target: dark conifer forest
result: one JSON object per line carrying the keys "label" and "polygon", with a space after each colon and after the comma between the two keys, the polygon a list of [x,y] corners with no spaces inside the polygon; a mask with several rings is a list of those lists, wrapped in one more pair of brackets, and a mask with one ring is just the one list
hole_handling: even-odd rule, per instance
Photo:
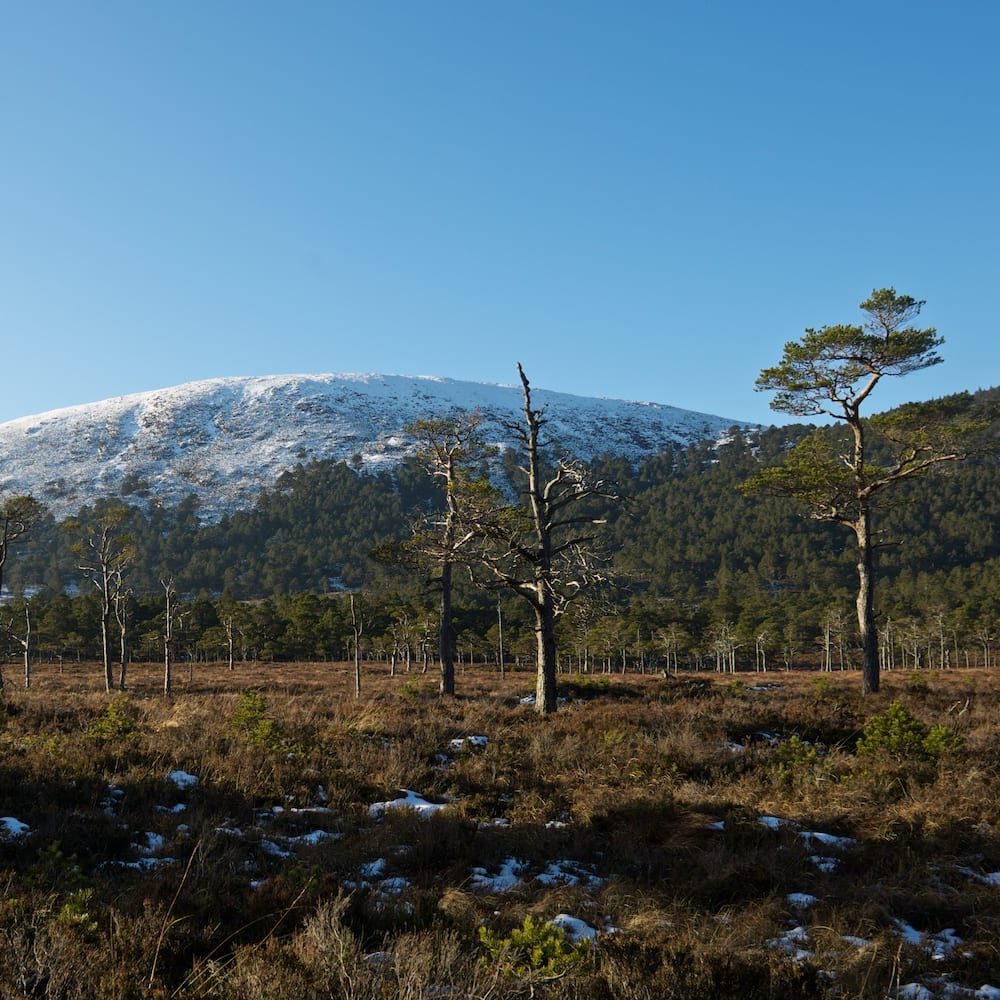
{"label": "dark conifer forest", "polygon": [[[120,531],[134,551],[126,574],[133,622],[131,656],[154,656],[162,629],[162,579],[171,578],[185,607],[179,625],[184,658],[221,658],[225,607],[238,609],[241,657],[266,659],[343,658],[351,641],[344,594],[358,593],[368,609],[367,656],[429,655],[434,615],[433,573],[384,556],[409,535],[414,515],[442,503],[438,490],[415,459],[390,472],[364,473],[343,462],[318,462],[298,467],[262,488],[255,506],[211,524],[202,523],[194,497],[170,509],[129,496],[99,498],[67,524],[45,519],[11,553],[4,582],[15,597],[6,614],[16,620],[18,604],[26,598],[35,623],[34,648],[40,655],[93,657],[99,649],[97,595],[73,551],[84,534],[113,505],[126,505]],[[587,668],[734,665],[738,668],[801,664],[852,665],[854,553],[850,537],[836,526],[811,521],[787,499],[742,495],[738,486],[810,432],[811,426],[791,425],[695,446],[670,448],[636,466],[615,455],[602,456],[588,471],[615,484],[627,501],[599,512],[609,521],[601,539],[615,569],[612,583],[579,602],[560,624],[560,656]],[[996,453],[946,465],[905,484],[879,516],[877,605],[889,663],[952,664],[992,662],[1000,611],[1000,472]],[[456,635],[459,655],[490,660],[501,637],[510,656],[530,655],[531,631],[519,606],[503,597],[499,610],[508,634],[499,637],[497,597],[457,580]],[[994,390],[976,395],[979,402],[998,396]]]}

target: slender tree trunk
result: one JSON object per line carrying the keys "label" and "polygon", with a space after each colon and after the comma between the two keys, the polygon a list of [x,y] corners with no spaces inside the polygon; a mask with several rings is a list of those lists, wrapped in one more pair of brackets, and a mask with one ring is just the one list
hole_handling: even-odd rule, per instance
{"label": "slender tree trunk", "polygon": [[503,639],[503,619],[500,599],[498,601],[497,607],[498,621],[498,659],[501,678],[505,678],[505,669]]}
{"label": "slender tree trunk", "polygon": [[173,598],[175,593],[172,579],[160,581],[165,593],[165,617],[163,638],[164,660],[163,694],[169,696],[172,689],[172,654],[174,615]]}
{"label": "slender tree trunk", "polygon": [[440,694],[455,696],[455,674],[454,651],[452,639],[452,563],[446,558],[441,565],[441,591],[439,635],[440,679]]}
{"label": "slender tree trunk", "polygon": [[126,691],[126,686],[127,662],[128,658],[127,645],[127,628],[123,626],[120,633],[120,652],[119,675],[118,687],[120,691]]}
{"label": "slender tree trunk", "polygon": [[114,683],[111,652],[110,617],[110,610],[106,596],[102,596],[101,626],[102,646],[102,656],[107,693],[114,689]]}
{"label": "slender tree trunk", "polygon": [[228,616],[225,622],[225,628],[227,640],[227,664],[229,671],[234,671],[234,628],[232,616]]}
{"label": "slender tree trunk", "polygon": [[360,697],[362,689],[361,658],[360,640],[364,629],[363,618],[355,603],[355,598],[352,593],[350,600],[351,621],[354,638],[355,697]]}
{"label": "slender tree trunk", "polygon": [[855,528],[859,553],[857,609],[859,630],[862,652],[862,694],[878,693],[880,683],[877,638],[874,609],[874,565],[869,512],[866,506],[862,511]]}
{"label": "slender tree trunk", "polygon": [[30,647],[32,632],[31,625],[30,610],[26,600],[25,602],[25,636],[22,644],[23,648],[24,678],[26,690],[30,688],[31,678],[31,668]]}

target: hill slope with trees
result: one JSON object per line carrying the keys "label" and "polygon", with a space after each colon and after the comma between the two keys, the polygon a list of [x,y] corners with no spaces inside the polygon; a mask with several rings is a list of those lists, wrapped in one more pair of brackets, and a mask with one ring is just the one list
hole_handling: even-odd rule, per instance
{"label": "hill slope with trees", "polygon": [[[616,484],[629,503],[607,507],[607,538],[617,582],[585,600],[560,627],[562,656],[607,663],[738,662],[745,665],[852,656],[850,622],[855,559],[848,538],[833,525],[810,522],[787,500],[742,495],[738,486],[814,430],[810,425],[796,425],[731,436],[727,443],[669,447],[638,465],[608,454],[591,462],[591,475]],[[258,618],[274,621],[243,645],[256,657],[337,656],[348,650],[350,630],[338,596],[352,590],[365,594],[372,616],[366,642],[391,650],[393,621],[398,635],[432,612],[435,600],[423,573],[375,558],[375,553],[409,536],[413,516],[441,504],[440,492],[421,466],[409,459],[391,471],[363,474],[345,462],[323,461],[300,465],[262,493],[253,508],[202,525],[194,497],[172,508],[128,506],[128,497],[104,498],[62,525],[46,518],[10,552],[5,580],[14,595],[28,595],[40,619],[74,614],[79,621],[61,628],[78,638],[77,651],[93,649],[93,593],[72,547],[110,504],[126,505],[119,529],[134,551],[126,576],[137,619],[133,635],[157,633],[162,578],[169,577],[193,611],[183,621],[189,656],[210,655],[204,632],[220,652],[221,604],[252,601]],[[1000,469],[995,455],[940,469],[906,484],[880,516],[878,614],[899,639],[892,656],[946,659],[991,655],[1000,611]],[[492,655],[491,627],[496,631],[496,600],[457,580],[455,629],[469,654]],[[531,655],[524,615],[514,606],[504,609],[510,655]],[[36,634],[56,643],[54,622]],[[977,394],[969,403],[997,399],[994,390]],[[402,644],[409,653],[421,644],[411,640]],[[326,637],[302,636],[326,628]]]}

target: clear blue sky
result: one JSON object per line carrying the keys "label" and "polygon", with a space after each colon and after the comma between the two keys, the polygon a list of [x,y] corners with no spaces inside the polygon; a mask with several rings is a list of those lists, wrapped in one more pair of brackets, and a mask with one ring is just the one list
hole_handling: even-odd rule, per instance
{"label": "clear blue sky", "polygon": [[945,364],[880,389],[874,407],[1000,383],[995,301],[1000,283],[1000,6],[991,0],[960,2],[645,2],[424,0],[266,3],[228,0],[0,2],[0,311],[3,369],[0,421],[72,404],[220,375],[368,371],[511,383],[519,360],[536,386],[574,393],[656,401],[740,419],[770,421],[774,416],[753,381],[805,327],[860,320],[857,303],[882,285],[928,300],[921,321],[943,334]]}

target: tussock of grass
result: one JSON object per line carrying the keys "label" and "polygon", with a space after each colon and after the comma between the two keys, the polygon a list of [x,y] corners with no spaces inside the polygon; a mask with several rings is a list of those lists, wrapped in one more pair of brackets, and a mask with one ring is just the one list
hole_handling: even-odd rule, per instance
{"label": "tussock of grass", "polygon": [[[128,998],[538,996],[561,998],[885,996],[897,983],[944,972],[975,987],[997,977],[1000,901],[987,877],[1000,870],[1000,676],[985,671],[886,674],[882,695],[861,700],[855,675],[769,674],[767,688],[712,675],[563,677],[561,711],[545,720],[518,703],[533,678],[468,670],[459,677],[459,698],[439,700],[430,684],[367,667],[364,697],[354,698],[352,664],[182,672],[171,699],[160,697],[156,672],[136,666],[129,694],[110,699],[72,668],[60,675],[37,666],[32,691],[6,690],[0,720],[0,813],[28,824],[29,836],[0,841],[0,995]],[[494,944],[561,913],[574,914],[602,932],[594,957],[562,967],[491,959],[477,928],[490,926]],[[965,944],[941,959],[900,941],[898,919],[933,934],[952,927]],[[403,788],[452,806],[429,817],[394,809],[373,817],[370,804],[395,798]],[[164,838],[150,868],[128,868],[149,833]],[[809,944],[804,958],[775,943],[799,925]],[[851,839],[853,846],[828,849],[804,836],[809,830]],[[197,776],[197,785],[181,789],[167,778],[176,769]],[[788,902],[795,892],[817,897],[805,912]],[[486,744],[452,749],[452,739],[487,736]],[[515,884],[488,881],[507,868],[520,873]],[[473,868],[486,871],[485,888],[473,882]]]}

